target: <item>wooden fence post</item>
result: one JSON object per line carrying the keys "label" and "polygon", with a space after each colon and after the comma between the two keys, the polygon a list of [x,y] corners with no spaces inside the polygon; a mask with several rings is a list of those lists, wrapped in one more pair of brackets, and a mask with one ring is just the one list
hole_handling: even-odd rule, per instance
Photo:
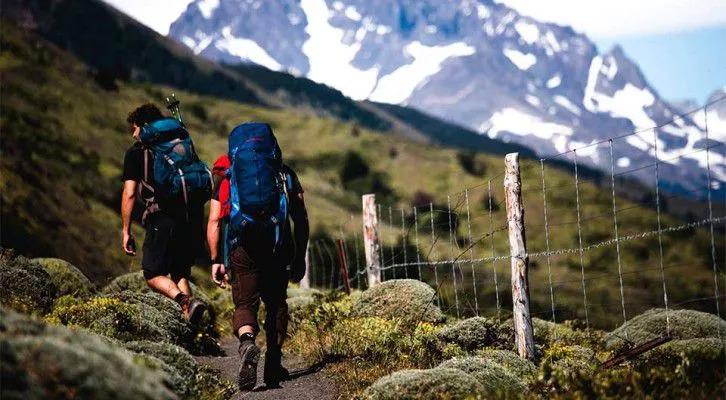
{"label": "wooden fence post", "polygon": [[346,293],[346,294],[350,294],[351,290],[348,271],[348,262],[344,244],[342,239],[338,239],[336,240],[340,271],[340,275],[343,282],[343,287]]}
{"label": "wooden fence post", "polygon": [[299,284],[301,288],[306,289],[310,288],[311,261],[310,260],[310,248],[309,243],[306,247],[305,260],[305,274]]}
{"label": "wooden fence post", "polygon": [[367,194],[362,196],[363,220],[363,230],[368,287],[373,287],[381,282],[381,272],[380,248],[378,226],[378,218],[374,194]]}
{"label": "wooden fence post", "polygon": [[534,344],[533,329],[529,306],[528,261],[524,220],[524,210],[521,193],[521,181],[518,152],[505,155],[505,176],[504,181],[508,230],[508,236],[510,245],[512,297],[513,301],[513,316],[515,332],[515,341],[519,356],[534,361]]}

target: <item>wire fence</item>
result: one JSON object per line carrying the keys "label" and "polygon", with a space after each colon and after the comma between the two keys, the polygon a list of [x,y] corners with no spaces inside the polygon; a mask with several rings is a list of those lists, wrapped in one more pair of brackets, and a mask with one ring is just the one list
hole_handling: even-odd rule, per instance
{"label": "wire fence", "polygon": [[[532,316],[556,322],[580,318],[587,327],[614,328],[649,308],[660,307],[666,310],[666,334],[670,334],[670,310],[689,307],[721,315],[725,297],[720,293],[726,282],[724,267],[726,223],[723,174],[726,170],[725,131],[714,136],[709,123],[709,109],[726,97],[698,109],[672,118],[668,123],[595,142],[540,159],[522,160],[521,171]],[[444,312],[460,317],[483,315],[503,320],[511,316],[510,258],[502,163],[501,173],[482,179],[480,184],[443,196],[421,196],[412,204],[377,204],[381,280],[418,279],[438,288],[437,302]],[[342,222],[337,237],[322,237],[310,242],[310,283],[313,287],[340,289],[346,287],[335,248],[343,249],[349,286],[361,290],[367,287],[362,217],[353,216]],[[696,143],[688,136],[680,151],[669,147],[675,132],[698,115],[702,113],[704,138]],[[692,189],[678,189],[666,184],[663,173],[675,174],[683,163],[697,163],[704,173],[690,176]],[[696,195],[703,195],[703,201],[689,203],[694,209],[685,216],[674,217],[667,209],[676,198],[692,199]],[[593,172],[593,159],[606,166],[603,172]],[[644,156],[634,160],[631,147],[641,148]]]}

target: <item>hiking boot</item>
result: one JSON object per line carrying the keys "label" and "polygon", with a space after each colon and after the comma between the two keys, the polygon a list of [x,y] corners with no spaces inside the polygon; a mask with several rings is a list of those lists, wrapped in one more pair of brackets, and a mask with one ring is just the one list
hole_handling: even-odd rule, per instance
{"label": "hiking boot", "polygon": [[241,362],[238,374],[238,385],[240,390],[249,391],[254,388],[257,380],[257,366],[260,356],[260,350],[256,345],[254,341],[254,336],[250,334],[245,334],[240,337],[240,344],[238,350],[241,360]]}
{"label": "hiking boot", "polygon": [[281,361],[281,354],[279,351],[271,350],[269,348],[265,355],[264,378],[265,385],[269,388],[279,387],[279,383],[283,381],[289,380],[290,376],[289,371],[282,366]]}
{"label": "hiking boot", "polygon": [[179,303],[182,308],[184,316],[192,325],[196,325],[201,319],[208,307],[205,303],[193,297],[184,294],[180,294],[175,300]]}

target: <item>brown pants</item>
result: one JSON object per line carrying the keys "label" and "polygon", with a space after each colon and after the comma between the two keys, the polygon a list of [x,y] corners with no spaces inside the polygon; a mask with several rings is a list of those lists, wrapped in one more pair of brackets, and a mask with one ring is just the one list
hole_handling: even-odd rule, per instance
{"label": "brown pants", "polygon": [[232,270],[232,292],[235,309],[232,320],[233,329],[236,335],[242,326],[248,325],[253,327],[255,334],[260,331],[257,319],[260,301],[264,302],[266,314],[264,326],[266,335],[268,351],[275,353],[279,352],[286,336],[288,320],[288,310],[286,301],[287,293],[288,272],[272,253],[270,245],[251,242],[239,246],[230,252],[229,259]]}

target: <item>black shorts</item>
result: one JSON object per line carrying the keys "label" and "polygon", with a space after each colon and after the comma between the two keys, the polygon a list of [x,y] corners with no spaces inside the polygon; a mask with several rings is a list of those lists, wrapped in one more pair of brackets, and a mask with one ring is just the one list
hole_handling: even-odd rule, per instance
{"label": "black shorts", "polygon": [[194,263],[201,245],[201,225],[197,223],[191,223],[182,218],[174,218],[161,212],[157,212],[148,216],[145,222],[146,232],[143,248],[142,266],[144,277],[148,280],[158,276],[172,275],[173,278],[189,278],[191,271],[191,267]]}

